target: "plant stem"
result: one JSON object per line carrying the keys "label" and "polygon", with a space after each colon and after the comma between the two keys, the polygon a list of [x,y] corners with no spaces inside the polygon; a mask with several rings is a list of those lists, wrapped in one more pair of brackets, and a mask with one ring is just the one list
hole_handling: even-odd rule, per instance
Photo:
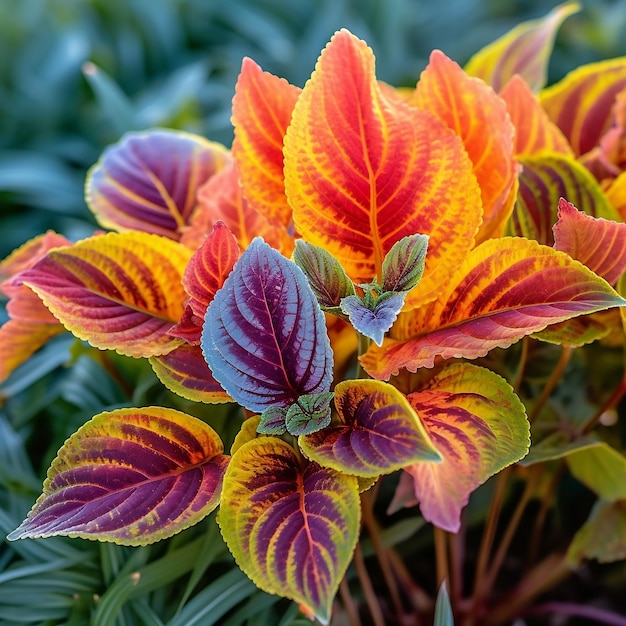
{"label": "plant stem", "polygon": [[528,417],[529,422],[532,424],[549,398],[552,392],[560,381],[563,373],[573,353],[573,348],[567,346],[562,348],[560,357],[551,375],[545,385],[531,412]]}
{"label": "plant stem", "polygon": [[448,533],[450,572],[449,590],[450,600],[453,610],[460,604],[463,596],[463,564],[465,560],[464,548],[465,542],[465,526],[463,525],[458,533]]}
{"label": "plant stem", "polygon": [[387,587],[397,616],[400,619],[404,612],[402,603],[395,577],[394,577],[387,551],[381,540],[380,533],[380,528],[373,513],[373,505],[376,496],[371,494],[371,490],[362,494],[362,517],[364,526],[366,527],[372,542]]}
{"label": "plant stem", "polygon": [[432,598],[420,587],[415,583],[408,570],[406,565],[399,555],[393,550],[389,550],[388,554],[390,563],[396,576],[400,581],[405,591],[405,599],[409,599],[417,612],[413,626],[420,626],[421,622],[419,614],[431,612],[434,603]]}
{"label": "plant stem", "polygon": [[447,546],[447,533],[434,525],[434,538],[436,558],[437,587],[438,589],[443,581],[448,581],[449,577]]}
{"label": "plant stem", "polygon": [[626,393],[626,372],[618,386],[604,404],[599,407],[594,414],[580,430],[580,436],[589,433],[595,426],[605,412],[615,407]]}
{"label": "plant stem", "polygon": [[363,553],[360,544],[357,544],[353,558],[358,577],[371,615],[374,626],[385,626],[385,621],[368,573],[365,564]]}
{"label": "plant stem", "polygon": [[519,361],[518,368],[515,378],[512,384],[513,388],[516,393],[518,392],[522,382],[528,360],[529,348],[529,337],[525,336],[522,341],[522,350]]}
{"label": "plant stem", "polygon": [[499,626],[510,623],[514,618],[521,614],[524,610],[535,598],[564,580],[573,572],[568,565],[565,553],[553,553],[537,565],[510,594],[506,595],[503,599],[486,613],[481,621],[481,626]]}
{"label": "plant stem", "polygon": [[497,475],[496,484],[480,546],[478,555],[474,581],[474,585],[470,610],[464,626],[473,626],[476,622],[476,615],[481,601],[480,592],[482,591],[481,582],[483,578],[495,536],[496,529],[504,498],[504,494],[509,470],[506,468]]}
{"label": "plant stem", "polygon": [[530,499],[535,489],[536,483],[537,472],[533,472],[526,484],[523,494],[519,500],[496,552],[492,560],[488,571],[481,586],[482,590],[479,597],[484,597],[491,591],[506,556],[512,540],[517,530],[523,514]]}
{"label": "plant stem", "polygon": [[533,607],[526,612],[530,614],[556,613],[556,614],[587,618],[599,623],[607,624],[611,626],[626,626],[626,617],[595,607],[578,605],[573,603],[559,602],[547,602]]}
{"label": "plant stem", "polygon": [[[370,346],[371,340],[367,337],[361,333],[357,333],[358,339],[358,357],[359,357],[366,353]],[[359,360],[357,358],[357,364],[356,379],[366,379],[371,377],[367,373],[363,368]]]}
{"label": "plant stem", "polygon": [[340,584],[339,590],[343,604],[347,614],[350,626],[361,626],[361,621],[356,604],[350,592],[346,577],[344,577]]}
{"label": "plant stem", "polygon": [[537,557],[543,533],[543,529],[548,512],[554,503],[554,495],[560,483],[566,468],[565,464],[562,460],[554,471],[549,484],[543,493],[540,509],[535,517],[535,521],[531,541],[526,560],[526,567],[530,567]]}

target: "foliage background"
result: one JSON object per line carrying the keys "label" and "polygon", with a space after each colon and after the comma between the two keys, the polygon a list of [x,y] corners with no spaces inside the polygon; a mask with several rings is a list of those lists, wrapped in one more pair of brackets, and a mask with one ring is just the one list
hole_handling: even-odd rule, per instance
{"label": "foliage background", "polygon": [[[50,228],[77,240],[95,227],[82,199],[85,173],[105,147],[129,130],[160,126],[186,129],[230,145],[230,102],[243,56],[250,56],[267,70],[301,86],[311,72],[320,51],[335,30],[344,26],[369,43],[377,57],[377,76],[395,85],[413,85],[435,47],[463,65],[473,53],[523,20],[545,15],[557,2],[541,0],[450,0],[446,3],[421,0],[51,0],[0,0],[0,259],[28,239]],[[202,614],[202,623],[296,624],[295,608],[256,591],[238,571],[229,567],[229,558],[216,530],[212,519],[174,540],[139,550],[60,539],[0,545],[0,625],[27,624],[108,624],[186,624],[192,615]],[[177,407],[224,425],[229,423],[227,409],[190,406],[163,391],[148,369],[109,354],[96,362],[62,336],[0,387],[0,536],[18,524],[39,492],[46,468],[62,441],[94,413],[121,406],[156,404]],[[560,31],[550,69],[550,82],[582,63],[626,54],[626,0],[585,0],[580,13],[568,19]],[[83,74],[85,62],[99,67],[96,79]],[[228,621],[219,621],[232,604],[241,607]],[[72,358],[73,368],[60,367]],[[7,318],[2,308],[0,322]]]}

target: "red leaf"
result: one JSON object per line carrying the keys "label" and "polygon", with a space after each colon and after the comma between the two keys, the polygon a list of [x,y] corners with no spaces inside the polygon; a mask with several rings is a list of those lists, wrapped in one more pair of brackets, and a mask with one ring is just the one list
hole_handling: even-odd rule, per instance
{"label": "red leaf", "polygon": [[203,322],[207,307],[223,284],[239,256],[240,252],[237,242],[223,222],[216,222],[212,231],[194,254],[185,270],[182,281],[185,291],[189,297],[187,301],[181,322],[169,331],[173,336],[180,337],[193,344],[199,345]]}
{"label": "red leaf", "polygon": [[626,224],[592,217],[576,209],[574,205],[561,198],[559,202],[558,214],[559,218],[554,227],[555,249],[568,253],[572,258],[577,259],[611,284],[615,284],[626,270]]}

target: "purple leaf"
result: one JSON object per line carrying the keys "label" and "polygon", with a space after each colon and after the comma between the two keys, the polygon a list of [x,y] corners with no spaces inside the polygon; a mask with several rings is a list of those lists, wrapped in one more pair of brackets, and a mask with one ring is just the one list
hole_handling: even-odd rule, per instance
{"label": "purple leaf", "polygon": [[357,296],[348,296],[341,301],[341,308],[344,314],[348,315],[351,324],[357,331],[373,340],[378,346],[382,345],[385,332],[391,328],[403,306],[406,292],[397,293],[387,292],[378,298],[371,309]]}
{"label": "purple leaf", "polygon": [[229,154],[225,147],[196,135],[180,131],[159,129],[155,130],[128,133],[117,143],[107,148],[98,162],[89,172],[86,183],[86,201],[101,226],[117,231],[137,230],[161,235],[178,241],[189,224],[197,203],[196,194],[200,186],[229,164]]}
{"label": "purple leaf", "polygon": [[326,330],[325,319],[302,271],[261,239],[256,237],[236,264],[232,272],[207,309],[201,342],[202,350],[215,378],[233,399],[248,410],[260,412],[271,406],[288,407],[304,394],[329,391],[332,377],[332,352]]}

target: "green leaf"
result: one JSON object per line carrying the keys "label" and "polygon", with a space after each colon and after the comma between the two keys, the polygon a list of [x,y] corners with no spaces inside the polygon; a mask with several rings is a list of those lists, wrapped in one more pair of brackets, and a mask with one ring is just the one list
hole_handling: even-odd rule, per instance
{"label": "green leaf", "polygon": [[267,435],[280,435],[285,434],[287,430],[285,422],[288,409],[287,407],[271,406],[264,410],[261,415],[256,432]]}
{"label": "green leaf", "polygon": [[418,285],[422,277],[424,269],[429,237],[425,235],[416,234],[403,238],[394,244],[386,255],[382,265],[382,287],[384,292],[406,292]]}
{"label": "green leaf", "polygon": [[619,560],[626,559],[626,500],[611,501],[599,500],[595,505],[587,521],[576,534],[568,550],[567,557],[568,562],[574,567],[578,567],[583,559],[595,559],[602,563],[609,563]]}
{"label": "green leaf", "polygon": [[102,113],[118,136],[128,131],[140,128],[134,106],[130,100],[115,81],[108,74],[91,62],[83,64],[83,73],[94,93]]}
{"label": "green leaf", "polygon": [[305,274],[321,308],[336,315],[341,315],[340,303],[343,298],[355,294],[355,286],[337,260],[332,255],[322,248],[308,243],[301,239],[296,242],[296,246],[293,255],[293,260]]}
{"label": "green leaf", "polygon": [[575,477],[597,494],[601,498],[608,501],[626,500],[626,457],[603,441],[569,454],[567,459],[570,470]]}
{"label": "green leaf", "polygon": [[287,411],[285,421],[287,432],[295,436],[310,434],[325,428],[331,423],[331,409],[330,405],[334,395],[332,392],[320,392],[322,393],[308,394],[300,397]]}
{"label": "green leaf", "polygon": [[434,626],[454,626],[454,622],[452,610],[450,603],[446,582],[444,581],[441,585],[438,593],[435,607]]}
{"label": "green leaf", "polygon": [[168,622],[168,626],[212,626],[230,609],[239,605],[255,592],[255,588],[238,569],[234,568],[213,582],[205,589],[197,595],[178,613],[174,619]]}
{"label": "green leaf", "polygon": [[527,456],[518,462],[522,466],[530,466],[536,464],[563,458],[580,450],[597,445],[597,441],[588,437],[584,437],[572,440],[568,433],[560,431],[549,435],[537,443],[533,443]]}

